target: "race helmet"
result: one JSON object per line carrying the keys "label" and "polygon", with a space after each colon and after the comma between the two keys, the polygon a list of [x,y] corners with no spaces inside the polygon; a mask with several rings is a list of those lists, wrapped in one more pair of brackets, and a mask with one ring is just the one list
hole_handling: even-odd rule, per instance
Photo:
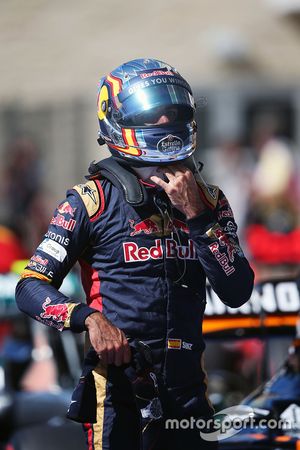
{"label": "race helmet", "polygon": [[112,156],[137,166],[162,165],[186,159],[194,152],[196,144],[195,102],[189,85],[176,69],[165,63],[154,59],[136,59],[123,64],[99,81],[99,85],[97,105],[100,129],[98,141],[100,145],[107,144]]}

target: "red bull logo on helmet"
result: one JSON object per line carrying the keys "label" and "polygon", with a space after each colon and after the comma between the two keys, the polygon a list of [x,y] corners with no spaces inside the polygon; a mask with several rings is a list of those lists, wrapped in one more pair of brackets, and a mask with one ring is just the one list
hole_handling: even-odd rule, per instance
{"label": "red bull logo on helmet", "polygon": [[62,322],[64,323],[68,318],[69,313],[67,304],[51,304],[51,300],[48,296],[42,305],[44,312],[39,315],[43,319],[49,319],[53,320],[57,322]]}
{"label": "red bull logo on helmet", "polygon": [[60,214],[68,214],[73,217],[74,217],[75,212],[77,208],[72,208],[70,204],[67,201],[59,205],[57,209]]}

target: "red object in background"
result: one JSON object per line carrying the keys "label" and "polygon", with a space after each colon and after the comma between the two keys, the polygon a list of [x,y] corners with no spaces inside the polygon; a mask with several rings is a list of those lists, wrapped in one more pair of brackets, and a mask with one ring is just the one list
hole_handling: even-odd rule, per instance
{"label": "red object in background", "polygon": [[255,224],[247,227],[246,232],[246,240],[253,259],[257,262],[268,264],[291,264],[300,263],[300,229],[298,228],[288,233],[271,232],[262,225]]}
{"label": "red object in background", "polygon": [[16,261],[16,260],[27,259],[28,255],[22,246],[20,241],[12,231],[5,227],[0,225],[0,273],[6,273],[10,271],[12,263]]}
{"label": "red object in background", "polygon": [[0,348],[2,347],[4,339],[8,336],[11,335],[13,329],[13,325],[9,320],[7,321],[1,321],[0,326]]}
{"label": "red object in background", "polygon": [[13,444],[8,444],[5,446],[5,450],[15,450],[15,448],[11,445]]}

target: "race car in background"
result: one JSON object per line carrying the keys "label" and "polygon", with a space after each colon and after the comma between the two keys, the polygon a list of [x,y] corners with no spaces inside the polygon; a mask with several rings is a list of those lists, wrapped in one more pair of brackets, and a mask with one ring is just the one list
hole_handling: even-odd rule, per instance
{"label": "race car in background", "polygon": [[[206,359],[208,373],[210,398],[215,407],[220,450],[250,450],[254,449],[267,450],[300,449],[300,341],[299,337],[300,279],[289,279],[265,280],[257,284],[250,301],[241,308],[233,310],[220,303],[211,288],[207,287],[207,315],[203,325],[207,344]],[[218,352],[217,365],[210,356]],[[222,420],[226,426],[221,427]]]}

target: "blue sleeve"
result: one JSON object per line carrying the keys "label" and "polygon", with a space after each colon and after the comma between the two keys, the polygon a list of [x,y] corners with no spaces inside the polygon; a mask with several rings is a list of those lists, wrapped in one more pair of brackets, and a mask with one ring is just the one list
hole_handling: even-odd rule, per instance
{"label": "blue sleeve", "polygon": [[47,232],[22,274],[16,289],[16,301],[19,309],[33,318],[47,325],[61,330],[70,329],[75,332],[82,332],[85,328],[84,323],[87,316],[96,311],[85,304],[67,297],[58,290],[64,278],[89,244],[91,233],[90,222],[84,204],[75,191],[69,191],[66,198],[57,208],[52,218]]}
{"label": "blue sleeve", "polygon": [[235,222],[231,208],[224,194],[220,190],[217,204],[215,209],[207,209],[198,216],[187,221],[191,237],[195,244],[198,257],[203,267],[207,277],[213,289],[221,300],[227,305],[231,307],[238,307],[245,303],[250,297],[253,289],[254,274],[239,244],[237,233],[237,226]]}

